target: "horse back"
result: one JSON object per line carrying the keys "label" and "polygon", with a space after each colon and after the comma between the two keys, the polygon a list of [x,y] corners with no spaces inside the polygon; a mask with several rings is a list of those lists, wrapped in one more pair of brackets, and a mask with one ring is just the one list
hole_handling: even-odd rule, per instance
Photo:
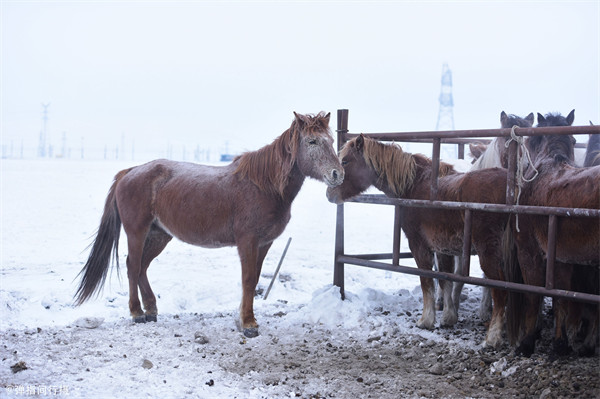
{"label": "horse back", "polygon": [[279,212],[273,211],[275,206],[270,196],[262,192],[248,179],[235,174],[235,162],[225,166],[214,166],[164,160],[156,160],[134,168],[119,182],[117,194],[118,205],[126,232],[147,229],[154,225],[162,229],[169,234],[187,243],[210,248],[236,245],[239,236],[245,234],[254,234],[269,242],[278,236],[283,230],[289,219],[289,207]]}
{"label": "horse back", "polygon": [[[412,208],[403,214],[403,228],[409,240],[424,240],[434,251],[458,256],[462,250],[464,223],[464,211],[445,209]],[[437,200],[484,203],[505,203],[506,169],[493,168],[466,173],[455,173],[439,178]],[[505,229],[507,217],[501,214],[485,212],[474,212],[473,221],[473,237],[485,240],[485,237],[497,236]],[[418,199],[430,199],[430,180],[424,179],[413,188],[411,198]]]}

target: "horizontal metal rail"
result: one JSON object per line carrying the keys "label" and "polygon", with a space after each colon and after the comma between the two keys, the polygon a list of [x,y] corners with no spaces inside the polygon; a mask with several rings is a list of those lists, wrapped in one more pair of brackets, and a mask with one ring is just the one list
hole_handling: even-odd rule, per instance
{"label": "horizontal metal rail", "polygon": [[600,217],[600,209],[580,208],[568,208],[541,206],[511,205],[484,203],[421,200],[409,199],[391,198],[381,194],[365,194],[354,197],[345,202],[367,203],[389,205],[395,205],[424,208],[450,209],[461,210],[472,209],[470,210],[503,213],[512,213],[542,215],[546,216],[550,214],[558,216],[577,217]]}
{"label": "horizontal metal rail", "polygon": [[[447,139],[469,138],[492,137],[510,137],[512,128],[500,128],[497,129],[459,130],[449,131],[433,131],[411,132],[371,133],[364,133],[364,135],[377,140],[384,141],[397,141],[410,140],[433,139]],[[556,135],[600,134],[600,125],[592,126],[569,126],[535,127],[519,127],[515,129],[515,134],[522,137],[527,136]],[[337,133],[343,133],[344,137],[344,142],[360,135],[362,133],[350,133],[346,130],[338,129]]]}
{"label": "horizontal metal rail", "polygon": [[549,290],[543,287],[509,282],[468,276],[464,276],[457,274],[421,269],[409,266],[398,265],[394,265],[356,257],[348,255],[341,255],[336,258],[337,263],[338,262],[382,270],[426,277],[460,282],[468,284],[484,286],[526,293],[534,293],[547,296],[558,297],[590,303],[600,303],[600,295],[596,295],[556,289]]}

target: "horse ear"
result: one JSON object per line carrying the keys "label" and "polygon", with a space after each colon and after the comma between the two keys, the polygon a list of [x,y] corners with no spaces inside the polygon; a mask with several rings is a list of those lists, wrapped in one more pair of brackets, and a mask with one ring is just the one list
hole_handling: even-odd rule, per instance
{"label": "horse ear", "polygon": [[524,119],[528,122],[533,125],[534,119],[534,115],[535,114],[531,113]]}
{"label": "horse ear", "polygon": [[544,123],[545,121],[545,119],[542,114],[538,113],[537,116],[538,114],[538,125]]}
{"label": "horse ear", "polygon": [[325,115],[324,116],[322,112],[318,114],[318,122],[321,127],[326,130],[329,128],[330,117],[330,113],[328,113]]}
{"label": "horse ear", "polygon": [[469,146],[470,152],[473,158],[473,162],[474,162],[485,152],[487,148],[488,147],[483,144],[478,142],[476,143],[469,143]]}
{"label": "horse ear", "polygon": [[503,111],[502,110],[500,117],[501,124],[502,126],[506,123],[505,122],[508,118],[507,114]]}
{"label": "horse ear", "polygon": [[363,134],[361,134],[357,137],[356,142],[356,150],[362,152],[364,145],[364,138]]}
{"label": "horse ear", "polygon": [[575,110],[573,109],[568,115],[566,119],[567,123],[571,126],[574,121],[575,114],[574,116],[574,114]]}
{"label": "horse ear", "polygon": [[293,112],[295,116],[295,120],[300,123],[306,123],[306,120],[304,115],[299,114],[294,111],[295,112]]}

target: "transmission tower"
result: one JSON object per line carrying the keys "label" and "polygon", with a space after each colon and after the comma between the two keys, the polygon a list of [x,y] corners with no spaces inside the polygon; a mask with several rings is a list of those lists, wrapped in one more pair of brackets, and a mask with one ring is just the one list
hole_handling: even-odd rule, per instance
{"label": "transmission tower", "polygon": [[[442,71],[441,86],[441,90],[439,98],[439,103],[440,103],[437,122],[436,125],[436,130],[454,130],[453,106],[452,85],[452,74],[447,63],[444,63]],[[457,149],[455,145],[441,145],[441,154],[443,158],[451,159],[457,157]]]}
{"label": "transmission tower", "polygon": [[452,85],[452,73],[447,63],[444,63],[442,71],[441,86],[441,90],[439,100],[440,105],[436,127],[436,130],[454,130],[453,106]]}

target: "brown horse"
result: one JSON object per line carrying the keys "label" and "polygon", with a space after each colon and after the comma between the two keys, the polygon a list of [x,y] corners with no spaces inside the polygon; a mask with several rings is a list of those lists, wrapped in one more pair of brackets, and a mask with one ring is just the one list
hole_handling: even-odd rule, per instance
{"label": "brown horse", "polygon": [[[574,141],[573,136],[557,135],[555,136],[534,136],[527,139],[526,143],[532,157],[533,168],[529,168],[525,177],[533,180],[523,186],[520,196],[520,204],[562,207],[600,209],[600,167],[580,168],[573,165]],[[597,219],[591,218],[560,218],[558,222],[556,252],[556,287],[563,289],[576,289],[572,282],[573,268],[587,268],[587,278],[593,278],[595,270],[600,264],[600,227]],[[548,239],[548,218],[544,216],[519,215],[519,228],[514,231],[520,269],[520,275],[526,284],[545,286],[545,263]],[[537,332],[538,316],[542,298],[538,295],[525,294],[525,304],[512,301],[507,313],[515,315],[507,318],[516,324],[507,327],[508,338],[512,343],[517,343],[517,352],[529,357],[534,351]],[[554,348],[559,353],[563,353],[567,344],[566,329],[567,307],[564,300],[559,299],[555,307],[556,327]],[[574,111],[565,118],[558,114],[538,115],[538,126],[570,126],[574,118]]]}
{"label": "brown horse", "polygon": [[[387,145],[361,135],[346,143],[340,154],[345,171],[345,180],[340,186],[327,188],[327,196],[330,201],[338,204],[359,194],[373,185],[389,197],[412,199],[430,199],[430,188],[432,172],[432,160],[422,155],[406,153],[397,145]],[[401,226],[408,240],[410,249],[418,267],[422,269],[431,270],[433,265],[434,251],[437,255],[440,272],[453,272],[454,256],[461,254],[463,244],[464,212],[456,210],[431,209],[403,207],[401,211]],[[451,165],[440,163],[437,200],[504,204],[506,200],[506,170],[498,168],[485,169],[464,174],[456,172]],[[503,280],[503,250],[502,245],[510,216],[504,214],[474,211],[472,215],[472,247],[479,256],[482,269],[489,278]],[[486,345],[495,346],[501,342],[504,316],[506,294],[500,290],[492,290],[494,305],[492,318],[486,339]],[[432,278],[420,277],[424,306],[422,317],[417,323],[417,327],[431,329],[435,323],[435,311],[434,286]],[[451,296],[452,282],[440,281],[444,302],[441,326],[454,325],[457,321],[457,312]]]}
{"label": "brown horse", "polygon": [[[333,148],[333,140],[329,128],[330,114],[303,115],[295,114],[290,128],[270,144],[256,151],[243,154],[227,166],[209,166],[165,160],[158,160],[117,173],[107,198],[101,223],[88,260],[81,272],[82,278],[76,294],[76,304],[82,304],[103,286],[113,251],[118,266],[117,249],[121,223],[127,236],[128,246],[127,264],[131,315],[136,322],[157,321],[156,300],[149,283],[146,273],[151,261],[160,254],[173,236],[189,244],[211,248],[237,245],[241,262],[243,294],[240,309],[240,320],[244,335],[251,338],[259,334],[253,311],[253,300],[263,261],[273,241],[282,233],[290,218],[291,205],[307,176],[324,182],[331,187],[343,182],[344,171]],[[138,287],[141,293],[145,311],[142,310],[138,296]]]}
{"label": "brown horse", "polygon": [[[470,144],[471,153],[473,154],[475,159],[470,171],[496,167],[508,168],[508,148],[506,144],[509,139],[508,137],[496,137],[486,146],[482,144]],[[503,110],[500,115],[501,128],[526,127],[531,127],[535,118],[533,113],[528,114],[525,119],[513,114],[506,114]],[[490,289],[486,287],[482,287],[482,297],[479,314],[482,320],[490,320],[492,313],[492,302]],[[458,310],[460,301],[460,295],[462,291],[463,283],[455,282],[453,285],[453,297],[456,309]],[[462,263],[461,258],[463,257],[459,257],[454,264],[458,266]]]}

